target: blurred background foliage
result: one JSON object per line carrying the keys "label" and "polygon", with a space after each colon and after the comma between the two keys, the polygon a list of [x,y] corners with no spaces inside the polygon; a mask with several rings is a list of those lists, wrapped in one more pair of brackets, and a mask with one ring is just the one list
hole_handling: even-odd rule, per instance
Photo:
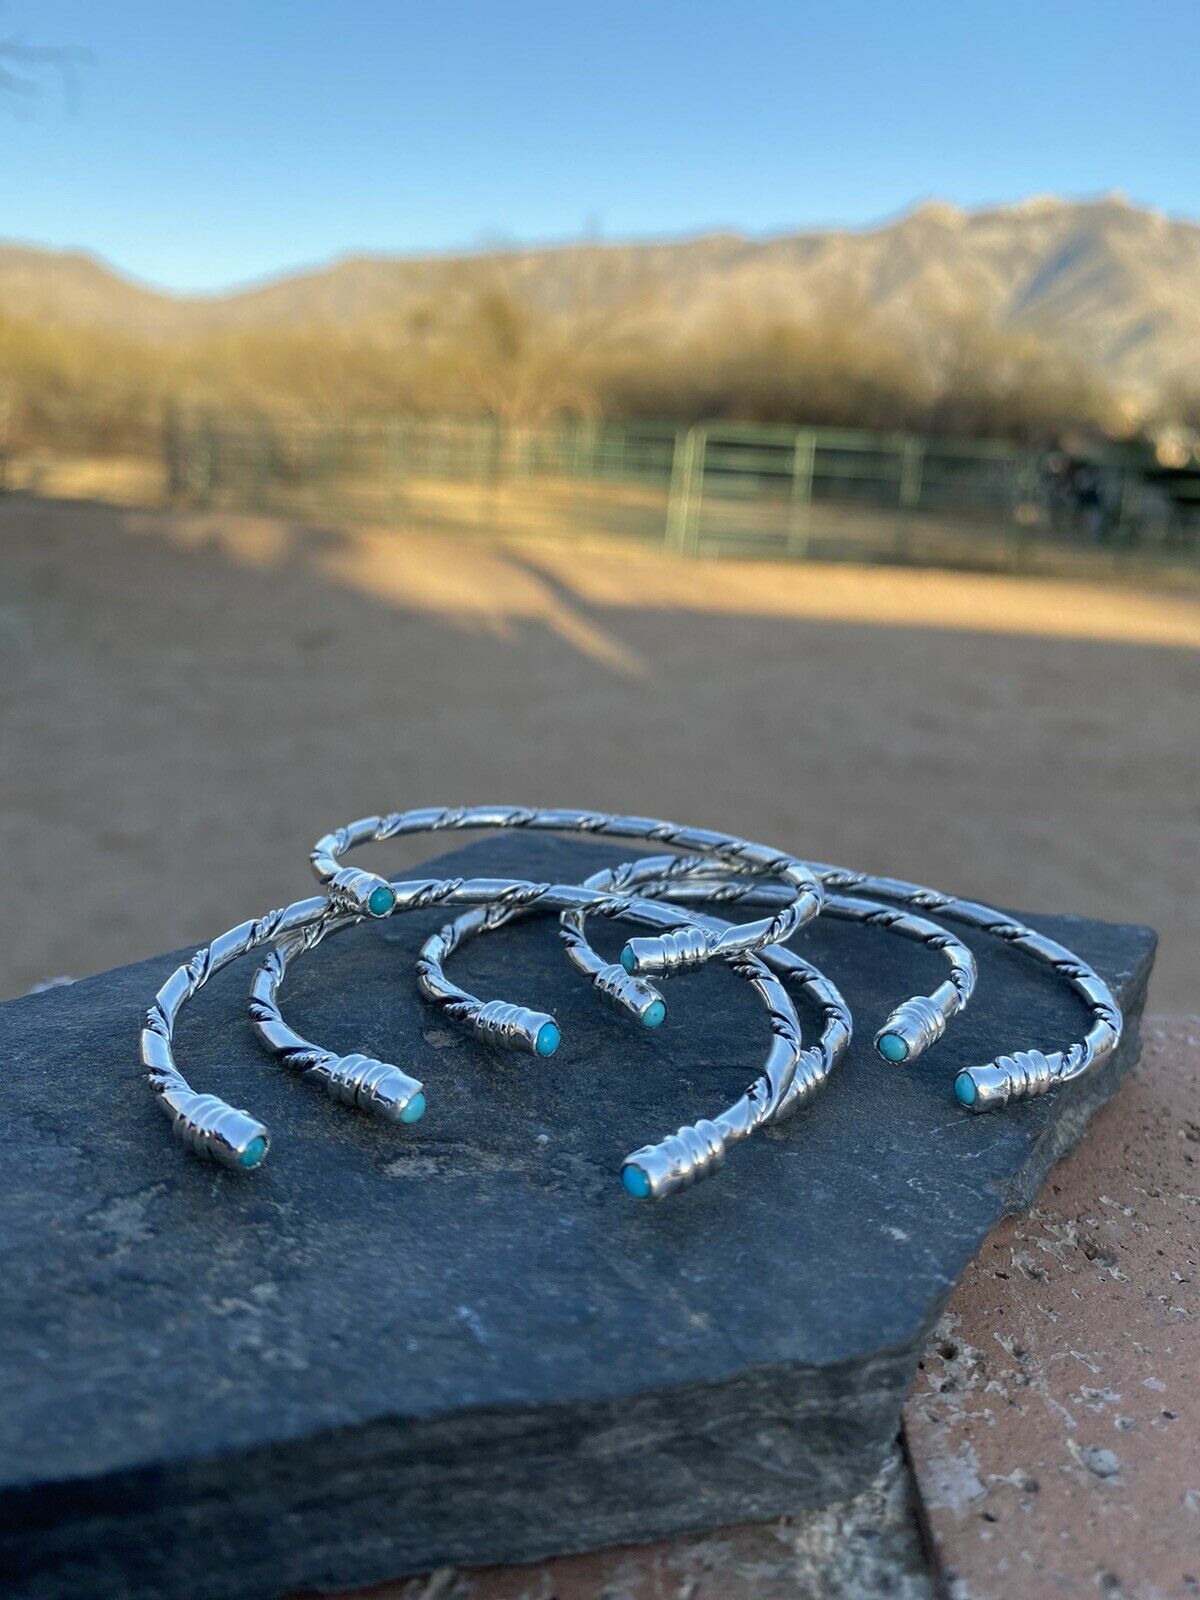
{"label": "blurred background foliage", "polygon": [[[173,339],[42,322],[0,312],[0,376],[9,444],[107,450],[140,444],[168,401],[255,412],[278,419],[428,415],[490,416],[504,423],[537,425],[557,417],[703,419],[856,427],[1038,441],[1070,428],[1116,438],[1130,431],[1117,393],[1081,361],[1030,332],[998,330],[982,313],[958,312],[919,329],[900,328],[849,295],[832,298],[815,313],[793,317],[725,309],[681,335],[636,295],[615,308],[604,295],[579,294],[569,306],[537,309],[503,273],[483,267],[453,276],[445,292],[414,307],[349,326],[321,325],[208,332]],[[1200,413],[1200,398],[1175,395],[1173,409]]]}

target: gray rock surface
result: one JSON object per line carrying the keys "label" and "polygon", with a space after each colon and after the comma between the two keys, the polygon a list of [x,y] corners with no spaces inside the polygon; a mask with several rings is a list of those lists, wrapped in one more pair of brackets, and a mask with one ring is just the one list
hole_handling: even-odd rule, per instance
{"label": "gray rock surface", "polygon": [[[1133,1063],[1155,936],[1147,929],[1044,916],[1034,923],[1077,949],[1117,987],[1129,1024],[1120,1054],[1098,1075],[992,1118],[962,1115],[950,1095],[956,1068],[1005,1048],[1051,1043],[1081,1031],[1083,1008],[1019,955],[985,946],[979,994],[945,1041],[909,1070],[885,1066],[870,1049],[872,1030],[898,996],[942,976],[937,958],[880,933],[822,921],[802,938],[854,1005],[860,1035],[826,1091],[791,1123],[736,1150],[719,1178],[657,1207],[628,1200],[617,1179],[624,1153],[733,1098],[765,1053],[765,1022],[744,985],[722,970],[672,982],[665,1026],[641,1034],[598,1005],[563,960],[550,922],[530,923],[472,947],[456,967],[476,989],[554,1010],[565,1039],[552,1061],[490,1055],[446,1027],[416,996],[411,961],[437,915],[394,919],[338,937],[297,967],[284,998],[298,1025],[332,1047],[366,1049],[425,1078],[430,1111],[414,1129],[389,1128],[338,1107],[261,1053],[244,1015],[249,963],[220,975],[183,1015],[179,1058],[190,1079],[263,1117],[275,1136],[269,1163],[248,1179],[197,1163],[173,1141],[136,1064],[139,1017],[175,955],[0,1006],[7,1157],[0,1185],[4,1340],[0,1358],[0,1563],[7,1595],[230,1600],[365,1583],[449,1563],[509,1561],[787,1513],[853,1496],[881,1469],[927,1332],[958,1275],[998,1216],[1029,1204],[1047,1171]],[[629,851],[515,836],[481,842],[438,860],[437,869],[576,879]]]}

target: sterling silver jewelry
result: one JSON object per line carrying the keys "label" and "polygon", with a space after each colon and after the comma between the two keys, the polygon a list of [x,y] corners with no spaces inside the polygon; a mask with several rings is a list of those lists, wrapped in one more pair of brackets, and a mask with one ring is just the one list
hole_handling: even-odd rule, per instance
{"label": "sterling silver jewelry", "polygon": [[717,858],[729,871],[776,878],[794,890],[788,902],[769,918],[729,928],[719,936],[692,923],[648,939],[630,939],[622,953],[622,963],[629,976],[669,975],[694,968],[717,956],[723,957],[783,941],[819,913],[824,899],[823,888],[808,866],[785,853],[724,834],[689,828],[659,820],[571,809],[481,806],[449,808],[426,808],[361,819],[320,838],[310,857],[311,866],[332,899],[347,909],[376,916],[389,914],[391,886],[379,875],[338,865],[341,856],[359,845],[418,833],[483,829],[517,829],[574,833],[603,838],[633,839],[674,846],[698,856]]}
{"label": "sterling silver jewelry", "polygon": [[1122,1036],[1123,1016],[1109,987],[1089,965],[1065,947],[1022,924],[1003,911],[903,880],[865,874],[823,864],[809,863],[828,889],[862,891],[962,921],[1049,967],[1081,996],[1092,1012],[1092,1024],[1084,1038],[1065,1049],[1046,1053],[1036,1049],[1000,1056],[987,1063],[962,1069],[955,1078],[954,1092],[958,1102],[973,1113],[998,1109],[1017,1099],[1039,1095],[1102,1064],[1112,1055]]}
{"label": "sterling silver jewelry", "polygon": [[[624,1188],[636,1198],[661,1199],[712,1175],[723,1163],[728,1148],[760,1127],[791,1115],[821,1087],[850,1042],[852,1024],[849,1011],[837,988],[809,963],[777,945],[754,954],[739,953],[728,959],[731,969],[748,981],[767,1010],[773,1038],[762,1073],[733,1105],[712,1120],[704,1119],[683,1127],[660,1143],[643,1146],[625,1159],[620,1170]],[[426,941],[419,957],[423,993],[434,996],[452,995],[467,1003],[480,1004],[446,977],[445,962],[468,939],[500,928],[515,917],[529,914],[525,907],[495,915],[483,908],[459,916]],[[822,1011],[821,1035],[817,1045],[803,1048],[798,1019],[784,980],[797,982]],[[679,917],[676,910],[645,901],[620,914],[669,929]],[[583,887],[608,894],[622,868],[594,873]],[[689,911],[687,921],[718,937],[730,925]],[[710,897],[710,885],[682,882],[678,898],[702,901]],[[582,909],[564,915],[580,916]],[[744,898],[753,904],[752,891]]]}
{"label": "sterling silver jewelry", "polygon": [[[661,1198],[710,1174],[722,1164],[727,1147],[763,1124],[790,1114],[820,1087],[850,1041],[850,1013],[836,988],[816,969],[789,951],[769,946],[771,964],[802,985],[823,1013],[820,1043],[804,1050],[794,1006],[784,986],[757,957],[739,954],[727,959],[750,982],[769,1012],[773,1039],[764,1072],[741,1099],[714,1122],[702,1121],[629,1158],[622,1169],[625,1188],[639,1197]],[[583,886],[530,886],[537,894],[514,895],[512,884],[501,884],[503,892],[452,921],[424,942],[416,965],[421,994],[486,1043],[548,1055],[557,1049],[560,1035],[554,1019],[504,1001],[484,1001],[449,980],[444,962],[465,938],[501,927],[516,916],[583,908],[668,929],[677,926],[681,915],[719,937],[728,925],[612,891],[611,873],[600,873]],[[257,971],[251,986],[251,1021],[265,1046],[295,1068],[324,1075],[333,1064],[341,1083],[349,1063],[355,1087],[361,1082],[374,1091],[377,1074],[398,1071],[362,1056],[339,1058],[295,1032],[283,1018],[278,991],[291,962],[329,936],[364,921],[362,914],[336,911],[281,940]],[[416,1112],[400,1120],[416,1120],[425,1106],[420,1084],[406,1078]],[[710,886],[680,885],[681,892],[696,900],[709,897]],[[336,1096],[370,1110],[376,1105],[347,1092]],[[400,904],[408,886],[393,884]],[[554,1030],[551,1044],[544,1048],[546,1029]]]}
{"label": "sterling silver jewelry", "polygon": [[362,917],[348,913],[325,915],[278,942],[253,977],[250,994],[249,1018],[262,1043],[288,1066],[323,1084],[334,1100],[406,1125],[418,1121],[427,1107],[423,1084],[397,1067],[357,1052],[342,1057],[310,1042],[286,1024],[280,1012],[276,994],[294,956],[312,949],[330,934],[361,923]]}
{"label": "sterling silver jewelry", "polygon": [[[949,976],[930,996],[917,995],[901,1003],[877,1031],[874,1044],[887,1061],[914,1058],[942,1036],[949,1021],[968,1004],[977,979],[977,966],[971,951],[960,939],[938,925],[905,910],[856,897],[827,895],[823,913],[834,918],[885,929],[944,955],[950,966]],[[720,870],[707,858],[663,856],[642,859],[588,878],[585,885],[619,891],[635,890],[640,897],[673,902],[770,905],[779,903],[788,890],[753,878],[728,880],[715,876]],[[591,979],[598,993],[620,1009],[629,1009],[629,1001],[612,968],[592,949],[585,934],[590,907],[563,912],[559,929],[571,962]]]}
{"label": "sterling silver jewelry", "polygon": [[[172,1037],[179,1010],[217,971],[251,950],[273,941],[278,948],[253,981],[251,1003],[252,1022],[264,1043],[287,1064],[318,1082],[337,1100],[393,1121],[413,1122],[426,1107],[422,1085],[399,1068],[356,1053],[341,1057],[315,1046],[287,1026],[278,1010],[277,990],[290,962],[331,933],[379,914],[348,911],[325,896],[316,896],[239,925],[197,953],[166,980],[149,1011],[141,1035],[142,1062],[178,1137],[194,1152],[234,1169],[252,1170],[263,1162],[270,1146],[266,1126],[214,1096],[193,1091],[173,1060]],[[501,916],[506,910],[540,906],[556,911],[596,901],[597,895],[579,887],[490,878],[397,881],[388,884],[392,915],[441,905],[481,905]],[[465,1010],[447,995],[443,1007],[486,1043],[551,1055],[560,1043],[557,1025],[550,1015],[502,1002],[478,1003]],[[634,896],[604,896],[606,915],[637,914],[641,906]]]}
{"label": "sterling silver jewelry", "polygon": [[233,1169],[252,1170],[260,1165],[268,1153],[270,1140],[267,1128],[245,1111],[235,1109],[216,1096],[193,1090],[177,1067],[172,1050],[173,1031],[180,1009],[215,973],[242,954],[273,937],[298,929],[328,911],[329,902],[322,897],[315,897],[240,924],[196,952],[189,962],[175,969],[157,993],[147,1013],[140,1037],[141,1061],[177,1136],[193,1153]]}
{"label": "sterling silver jewelry", "polygon": [[[261,1036],[285,1061],[323,1085],[333,1098],[396,1121],[415,1121],[424,1109],[422,1085],[398,1068],[356,1054],[342,1058],[312,1046],[269,1014],[275,991],[288,963],[299,950],[318,943],[332,928],[362,919],[362,913],[348,913],[324,896],[315,896],[238,925],[195,953],[191,960],[175,970],[158,991],[141,1031],[141,1060],[177,1136],[193,1152],[232,1169],[247,1171],[259,1167],[268,1153],[271,1138],[265,1125],[215,1096],[194,1091],[178,1069],[171,1045],[179,1010],[218,971],[251,950],[272,941],[284,945],[284,952],[253,1000],[261,1015],[255,1019]],[[552,886],[511,879],[419,879],[390,884],[393,913],[419,910],[436,905],[533,905],[552,894]],[[555,910],[579,901],[571,896],[589,898],[586,891],[570,888],[549,901]],[[532,1030],[534,1018],[553,1023],[545,1013],[524,1013]],[[528,1046],[537,1050],[540,1032],[531,1032]]]}
{"label": "sterling silver jewelry", "polygon": [[[666,1008],[649,977],[688,970],[721,956],[752,983],[770,1013],[775,1037],[766,1070],[736,1106],[629,1157],[633,1189],[658,1198],[714,1170],[728,1145],[800,1103],[827,1074],[837,1055],[838,1028],[850,1024],[840,997],[817,970],[778,946],[827,905],[832,915],[895,931],[946,954],[951,974],[932,994],[903,1001],[876,1034],[876,1048],[887,1061],[911,1060],[934,1042],[971,995],[976,967],[967,946],[917,912],[933,912],[964,923],[1044,964],[1069,983],[1091,1009],[1092,1022],[1084,1038],[1062,1050],[1022,1050],[958,1072],[953,1091],[964,1108],[984,1112],[1072,1080],[1109,1059],[1121,1039],[1122,1015],[1107,984],[1077,955],[998,910],[902,881],[809,862],[731,836],[652,820],[587,811],[486,807],[417,810],[361,820],[322,838],[311,855],[313,869],[330,891],[234,927],[177,969],[160,988],[141,1031],[141,1057],[151,1083],[178,1136],[194,1152],[241,1171],[259,1166],[270,1148],[267,1128],[248,1113],[190,1087],[175,1063],[171,1040],[179,1010],[216,971],[263,943],[277,946],[254,981],[251,1013],[261,1038],[282,1060],[321,1083],[334,1098],[396,1121],[415,1121],[425,1107],[422,1085],[399,1068],[363,1055],[335,1056],[290,1030],[278,1010],[278,989],[290,961],[329,934],[363,919],[438,905],[478,907],[464,927],[471,932],[490,930],[526,910],[560,910],[568,954],[608,1002],[652,1028],[662,1021]],[[686,853],[649,859],[596,875],[581,887],[501,879],[389,880],[337,864],[340,856],[358,844],[412,833],[482,828],[521,828],[653,841]],[[500,1001],[481,1002],[438,974],[453,941],[419,966],[421,989],[451,1017],[491,1044],[549,1055],[558,1045],[558,1027],[550,1015]],[[588,915],[628,917],[664,931],[627,940],[619,963],[605,963],[586,941]],[[796,976],[826,1008],[826,1032],[815,1054],[803,1050],[784,981]],[[736,926],[684,907],[699,901],[771,907],[773,915]]]}
{"label": "sterling silver jewelry", "polygon": [[[409,904],[413,884],[398,881],[388,884],[393,894],[393,914],[442,902],[460,904],[467,900],[476,907],[468,916],[484,925],[499,925],[520,912],[552,912],[594,903],[606,915],[636,917],[641,913],[672,926],[659,910],[628,895],[599,896],[585,887],[528,883],[523,880],[447,880],[448,893],[429,894],[431,881],[423,880],[420,904]],[[430,962],[425,954],[437,935],[424,946],[415,967],[419,990],[452,1021],[492,1048],[529,1052],[543,1058],[554,1055],[561,1041],[560,1028],[552,1015],[501,999],[481,1000],[449,981],[442,968],[443,956]],[[329,936],[369,920],[363,913],[343,910],[326,901],[330,914],[279,941],[256,972],[251,985],[250,1019],[263,1044],[288,1064],[309,1072],[330,1057],[328,1052],[297,1034],[283,1018],[278,993],[293,960]]]}
{"label": "sterling silver jewelry", "polygon": [[[1109,1057],[1120,1039],[1122,1016],[1106,983],[1079,957],[995,909],[913,883],[801,860],[733,837],[640,818],[623,818],[590,811],[488,807],[434,808],[365,819],[324,837],[312,851],[312,868],[333,893],[369,899],[386,880],[337,866],[339,856],[360,843],[424,831],[515,827],[651,840],[714,859],[739,874],[778,877],[791,886],[804,886],[790,909],[804,908],[787,931],[763,922],[747,924],[720,940],[692,925],[653,939],[628,941],[620,961],[628,978],[682,971],[712,957],[782,941],[813,917],[827,891],[861,891],[923,911],[934,911],[964,922],[1051,966],[1091,1007],[1094,1022],[1083,1040],[1060,1052],[1019,1051],[958,1073],[953,1089],[960,1104],[973,1111],[990,1110],[1077,1077]],[[944,987],[934,995],[906,1000],[877,1032],[876,1047],[884,1058],[895,1063],[915,1058],[942,1034],[946,1023],[963,1002]],[[662,997],[651,987],[626,988],[612,963],[596,988],[609,1002],[645,1020],[665,1014],[656,1008]],[[687,876],[691,868],[674,865],[670,871]],[[807,886],[816,884],[816,899]]]}
{"label": "sterling silver jewelry", "polygon": [[[1050,967],[1082,997],[1092,1011],[1092,1024],[1084,1038],[1061,1051],[1019,1050],[958,1072],[953,1089],[959,1104],[973,1112],[990,1111],[1072,1080],[1107,1060],[1119,1044],[1124,1019],[1109,987],[1089,965],[1071,951],[1013,919],[1008,913],[904,880],[868,874],[826,864],[808,862],[808,868],[823,884],[830,914],[880,925],[944,952],[951,963],[951,977],[930,996],[915,996],[901,1003],[875,1034],[875,1047],[889,1063],[912,1061],[940,1037],[950,1019],[965,1005],[974,984],[975,962],[966,946],[936,924],[917,917],[910,925],[889,921],[890,909],[878,906],[861,916],[856,908],[866,906],[859,891],[920,910],[934,912],[962,922]],[[681,878],[715,870],[712,861],[664,856],[659,863],[661,877],[669,885]],[[576,931],[563,930],[569,952],[575,960],[587,947]],[[596,985],[617,1006],[625,1004],[619,990]],[[714,899],[735,902],[738,891],[731,885]],[[780,890],[769,886],[763,898],[768,904]],[[656,897],[672,897],[669,886]],[[853,890],[852,898],[836,892]]]}

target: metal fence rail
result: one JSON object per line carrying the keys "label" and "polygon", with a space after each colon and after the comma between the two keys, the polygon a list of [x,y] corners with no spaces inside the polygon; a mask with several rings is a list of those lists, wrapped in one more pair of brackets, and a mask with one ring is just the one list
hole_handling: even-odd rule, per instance
{"label": "metal fence rail", "polygon": [[410,526],[631,536],[663,543],[681,553],[905,562],[998,568],[1125,563],[1135,560],[1195,565],[1200,537],[1200,475],[1163,485],[1146,460],[1116,448],[1068,462],[999,442],[835,430],[706,423],[684,428],[672,422],[595,423],[570,421],[535,428],[478,420],[413,418],[379,422],[281,424],[204,412],[174,411],[164,431],[167,481],[173,499]]}

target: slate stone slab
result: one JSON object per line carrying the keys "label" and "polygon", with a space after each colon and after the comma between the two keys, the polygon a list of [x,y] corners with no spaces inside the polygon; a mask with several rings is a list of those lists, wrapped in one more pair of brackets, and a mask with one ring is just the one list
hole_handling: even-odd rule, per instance
{"label": "slate stone slab", "polygon": [[[244,1017],[249,964],[222,974],[184,1014],[179,1057],[191,1079],[264,1117],[275,1134],[270,1162],[251,1180],[199,1164],[174,1143],[135,1063],[139,1017],[174,955],[0,1007],[6,1147],[0,1186],[3,1334],[0,1362],[0,1562],[6,1595],[221,1600],[362,1584],[445,1563],[509,1561],[770,1516],[854,1494],[879,1470],[931,1322],[995,1219],[1026,1204],[1138,1054],[1138,1022],[1156,941],[1150,930],[1053,916],[1032,920],[1091,960],[1118,990],[1129,1023],[1121,1052],[1100,1075],[992,1118],[961,1115],[949,1087],[958,1066],[1007,1048],[1075,1036],[1084,1017],[1076,1002],[1013,952],[986,949],[980,993],[946,1041],[911,1069],[888,1067],[870,1051],[872,1029],[898,996],[942,976],[937,958],[880,933],[822,921],[802,941],[847,991],[861,1034],[829,1088],[788,1126],[735,1150],[719,1178],[657,1207],[628,1200],[617,1178],[626,1151],[732,1099],[765,1053],[765,1022],[745,987],[723,970],[674,981],[665,1026],[640,1033],[599,1006],[563,961],[550,923],[532,923],[472,947],[458,967],[477,989],[554,1009],[565,1039],[553,1061],[490,1056],[446,1028],[415,995],[411,960],[438,916],[399,918],[343,935],[297,966],[286,995],[297,1022],[321,1041],[410,1065],[426,1082],[431,1109],[415,1129],[384,1128],[333,1104],[262,1054]],[[629,851],[517,836],[483,841],[438,860],[437,870],[576,879]]]}

